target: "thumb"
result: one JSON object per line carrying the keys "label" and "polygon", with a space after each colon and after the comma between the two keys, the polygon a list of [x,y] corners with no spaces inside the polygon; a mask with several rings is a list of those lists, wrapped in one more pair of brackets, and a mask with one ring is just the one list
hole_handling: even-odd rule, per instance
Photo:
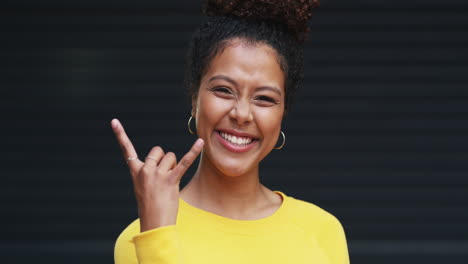
{"label": "thumb", "polygon": [[180,180],[187,170],[192,164],[196,158],[200,153],[203,149],[204,143],[203,139],[199,138],[193,145],[191,148],[188,153],[187,152],[172,171],[174,175],[175,179],[173,179],[177,182],[181,181]]}

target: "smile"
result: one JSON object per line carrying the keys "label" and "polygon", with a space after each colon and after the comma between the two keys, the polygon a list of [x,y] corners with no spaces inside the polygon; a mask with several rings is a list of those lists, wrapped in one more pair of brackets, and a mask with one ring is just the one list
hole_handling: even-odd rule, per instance
{"label": "smile", "polygon": [[222,138],[234,144],[239,145],[245,145],[250,144],[253,140],[253,138],[243,137],[239,137],[223,132],[219,132]]}
{"label": "smile", "polygon": [[235,152],[245,152],[249,150],[255,146],[257,141],[259,141],[254,138],[250,137],[245,137],[237,136],[221,131],[216,131],[216,135],[222,145],[230,151]]}

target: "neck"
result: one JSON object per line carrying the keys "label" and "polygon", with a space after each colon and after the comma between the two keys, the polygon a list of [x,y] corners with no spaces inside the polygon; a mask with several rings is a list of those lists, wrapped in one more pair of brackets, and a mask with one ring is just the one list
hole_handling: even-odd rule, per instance
{"label": "neck", "polygon": [[214,213],[236,219],[245,218],[245,216],[252,213],[255,208],[261,207],[268,199],[265,187],[260,183],[258,166],[251,170],[240,175],[231,176],[221,172],[205,157],[202,155],[196,172],[191,180],[181,193],[181,197],[195,206]]}

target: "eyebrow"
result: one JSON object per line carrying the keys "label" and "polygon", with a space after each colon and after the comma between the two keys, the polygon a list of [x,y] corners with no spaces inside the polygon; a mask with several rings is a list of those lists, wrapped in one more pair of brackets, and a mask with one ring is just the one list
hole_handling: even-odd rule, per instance
{"label": "eyebrow", "polygon": [[237,83],[232,79],[227,76],[223,75],[217,75],[212,77],[211,77],[208,82],[211,82],[218,79],[224,80],[230,83],[235,86],[237,86]]}
{"label": "eyebrow", "polygon": [[[224,80],[230,83],[235,86],[237,86],[237,82],[231,78],[227,76],[223,75],[217,75],[212,77],[211,77],[208,82],[211,82],[218,79]],[[277,87],[267,86],[262,86],[255,89],[256,91],[269,90],[274,92],[281,96],[281,91]]]}

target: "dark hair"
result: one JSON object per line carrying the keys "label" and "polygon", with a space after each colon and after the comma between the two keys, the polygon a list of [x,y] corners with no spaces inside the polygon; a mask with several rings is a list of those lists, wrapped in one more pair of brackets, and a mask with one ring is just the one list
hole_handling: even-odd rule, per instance
{"label": "dark hair", "polygon": [[276,0],[239,0],[235,1],[217,0],[207,0],[205,8],[206,18],[202,25],[195,33],[192,38],[187,58],[187,65],[185,81],[189,94],[192,98],[197,96],[201,78],[205,74],[211,60],[226,47],[230,40],[238,38],[251,44],[266,44],[272,47],[278,54],[278,62],[285,75],[285,114],[290,109],[292,96],[302,83],[303,75],[303,43],[308,30],[308,21],[311,15],[311,9],[319,5],[319,0],[298,0],[294,1]]}

